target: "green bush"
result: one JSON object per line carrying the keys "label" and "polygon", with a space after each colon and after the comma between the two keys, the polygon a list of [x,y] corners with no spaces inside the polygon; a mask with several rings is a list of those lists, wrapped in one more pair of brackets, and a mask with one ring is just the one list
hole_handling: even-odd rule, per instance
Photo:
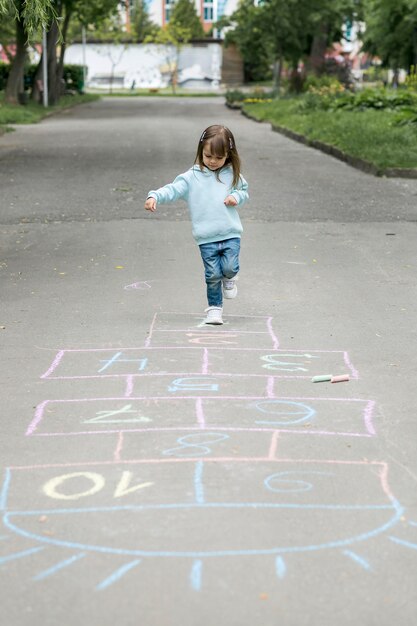
{"label": "green bush", "polygon": [[268,101],[273,97],[272,93],[268,91],[265,91],[261,88],[255,88],[250,92],[243,92],[239,90],[233,90],[227,91],[225,96],[226,100],[229,104],[236,103]]}
{"label": "green bush", "polygon": [[303,90],[306,92],[315,90],[319,90],[323,88],[335,88],[340,89],[342,86],[341,82],[335,77],[330,75],[325,75],[317,76],[312,74],[307,76],[303,84]]}
{"label": "green bush", "polygon": [[417,107],[417,95],[410,91],[401,89],[391,90],[382,89],[380,90],[371,90],[367,89],[356,93],[346,93],[334,103],[335,108],[343,108],[347,110],[365,110],[369,109],[384,110],[396,110],[405,107]]}
{"label": "green bush", "polygon": [[0,62],[0,91],[4,90],[6,86],[6,84],[10,69],[10,65],[8,63]]}
{"label": "green bush", "polygon": [[246,96],[247,95],[243,92],[239,90],[228,90],[225,95],[226,101],[230,104],[239,102],[243,102]]}
{"label": "green bush", "polygon": [[[84,89],[83,76],[83,65],[64,65],[64,69],[63,78],[65,82],[65,89],[69,91],[75,91],[78,93],[82,93]],[[24,81],[24,89],[29,90],[32,88],[33,82],[37,67],[37,65],[29,65],[25,68]],[[0,92],[5,89],[10,70],[10,64],[0,62]]]}

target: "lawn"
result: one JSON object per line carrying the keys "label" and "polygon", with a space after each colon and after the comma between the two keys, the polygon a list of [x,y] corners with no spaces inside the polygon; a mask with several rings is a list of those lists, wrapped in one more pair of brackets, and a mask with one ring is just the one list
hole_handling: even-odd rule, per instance
{"label": "lawn", "polygon": [[244,104],[244,111],[252,117],[260,121],[266,121],[305,136],[309,140],[316,140],[336,147],[348,155],[365,160],[382,169],[389,168],[417,168],[417,123],[398,124],[404,117],[404,113],[397,110],[378,110],[372,109],[348,111],[343,109],[327,110],[304,110],[297,98],[283,98],[268,102],[248,103]]}
{"label": "lawn", "polygon": [[78,104],[90,102],[99,98],[99,96],[87,94],[66,95],[62,97],[57,105],[48,107],[44,107],[39,104],[30,102],[25,105],[9,105],[4,103],[4,93],[0,92],[0,128],[7,129],[7,124],[28,124],[38,122],[45,117],[51,114]]}

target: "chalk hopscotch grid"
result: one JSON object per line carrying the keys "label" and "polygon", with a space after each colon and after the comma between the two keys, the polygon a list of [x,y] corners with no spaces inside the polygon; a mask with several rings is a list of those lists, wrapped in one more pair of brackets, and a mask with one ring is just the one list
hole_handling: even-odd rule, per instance
{"label": "chalk hopscotch grid", "polygon": [[[280,433],[327,435],[355,437],[371,437],[376,435],[372,420],[375,402],[356,398],[308,398],[280,397],[275,395],[274,386],[275,378],[311,378],[311,376],[292,376],[270,373],[266,375],[210,372],[209,360],[211,351],[240,351],[250,353],[273,351],[276,355],[292,353],[306,354],[305,350],[278,350],[279,342],[272,329],[272,317],[252,316],[266,321],[268,331],[217,330],[218,335],[235,333],[255,336],[269,334],[273,348],[245,348],[202,346],[152,346],[152,340],[156,333],[183,333],[198,337],[199,327],[183,329],[165,329],[156,327],[159,313],[155,313],[144,347],[116,349],[112,351],[125,352],[149,350],[202,350],[202,371],[195,374],[170,372],[169,376],[202,376],[266,378],[266,396],[210,395],[134,396],[134,380],[139,377],[168,376],[164,373],[148,373],[112,374],[85,376],[52,376],[67,353],[113,352],[108,348],[59,350],[47,371],[42,375],[42,379],[124,378],[126,382],[125,395],[120,397],[59,400],[46,400],[37,406],[35,415],[27,430],[27,435],[50,436],[100,434],[117,434],[117,441],[112,460],[99,462],[79,462],[13,466],[8,471],[24,471],[36,469],[140,465],[195,464],[195,505],[184,504],[158,505],[162,509],[189,507],[216,507],[219,503],[205,503],[203,470],[206,464],[270,463],[278,466],[283,463],[353,466],[367,466],[379,468],[382,491],[389,500],[388,505],[344,505],[331,505],[336,510],[392,510],[395,516],[380,527],[353,538],[325,544],[273,550],[238,550],[179,552],[174,551],[152,552],[133,550],[103,549],[108,553],[141,556],[181,556],[193,558],[189,578],[191,588],[195,591],[201,591],[203,562],[202,558],[211,556],[263,554],[275,554],[275,566],[277,578],[283,579],[286,573],[286,563],[280,554],[299,551],[312,551],[325,548],[349,546],[353,543],[366,540],[392,527],[403,513],[403,509],[390,491],[387,478],[388,464],[382,461],[329,459],[298,459],[277,457]],[[365,404],[362,415],[366,433],[338,432],[276,427],[232,427],[207,424],[203,406],[205,400],[263,400],[268,399],[302,401],[361,402]],[[36,433],[48,404],[59,402],[67,403],[109,401],[126,401],[126,399],[164,401],[191,400],[196,402],[196,425],[192,427],[171,427],[119,428],[112,430],[86,431],[63,433]],[[266,456],[231,457],[227,456],[194,456],[170,458],[121,459],[125,433],[136,432],[180,432],[203,433],[209,429],[222,432],[271,432],[269,449]],[[141,561],[136,559],[122,566],[98,585],[96,589],[105,589]],[[352,379],[359,379],[358,373],[351,363],[348,353],[344,351],[328,351],[312,350],[312,354],[341,354]],[[71,563],[83,558],[84,553],[80,553],[37,575],[40,580]],[[371,569],[366,559],[351,550],[342,552],[365,570]],[[6,510],[7,496],[10,485],[10,474],[7,474],[0,497],[0,508]],[[63,541],[62,546],[93,551],[96,547]],[[222,507],[249,507],[258,506],[246,503],[222,503]],[[14,511],[8,514],[37,515],[46,512],[42,511]],[[87,512],[84,508],[78,509],[70,508],[65,511],[50,510],[50,514],[68,512]],[[113,511],[116,507],[100,507],[91,511]],[[44,548],[39,547],[26,552],[34,553]],[[41,538],[46,543],[54,544],[53,540]],[[324,508],[320,503],[311,507]],[[309,505],[298,505],[308,509]]]}

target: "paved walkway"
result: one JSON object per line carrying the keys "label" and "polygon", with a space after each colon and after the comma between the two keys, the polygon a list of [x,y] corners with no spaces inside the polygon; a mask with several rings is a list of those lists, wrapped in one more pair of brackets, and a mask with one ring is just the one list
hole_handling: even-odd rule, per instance
{"label": "paved walkway", "polygon": [[[106,625],[187,626],[277,626],[352,626],[411,626],[417,612],[416,563],[417,534],[414,381],[416,370],[416,181],[373,178],[327,156],[289,140],[225,107],[222,99],[113,98],[79,108],[9,134],[0,139],[1,239],[2,443],[2,470],[0,552],[3,610],[8,626]],[[201,130],[218,121],[233,129],[250,186],[251,203],[241,211],[244,230],[238,299],[226,303],[224,327],[210,329],[201,324],[206,295],[201,262],[183,204],[162,207],[152,216],[142,210],[147,191],[168,181],[191,165]],[[312,382],[313,376],[348,374],[349,382]]]}

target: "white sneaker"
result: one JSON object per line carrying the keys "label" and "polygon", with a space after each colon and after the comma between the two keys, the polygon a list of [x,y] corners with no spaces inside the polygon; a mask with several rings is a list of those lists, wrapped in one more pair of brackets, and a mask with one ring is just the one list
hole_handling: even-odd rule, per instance
{"label": "white sneaker", "polygon": [[237,293],[237,287],[236,283],[237,279],[237,276],[234,277],[230,279],[226,278],[223,278],[222,282],[223,290],[223,294],[224,298],[228,299],[232,299],[236,297]]}
{"label": "white sneaker", "polygon": [[223,324],[222,315],[222,307],[218,307],[213,306],[209,307],[204,311],[207,313],[206,319],[204,321],[205,325],[206,324],[220,325]]}

